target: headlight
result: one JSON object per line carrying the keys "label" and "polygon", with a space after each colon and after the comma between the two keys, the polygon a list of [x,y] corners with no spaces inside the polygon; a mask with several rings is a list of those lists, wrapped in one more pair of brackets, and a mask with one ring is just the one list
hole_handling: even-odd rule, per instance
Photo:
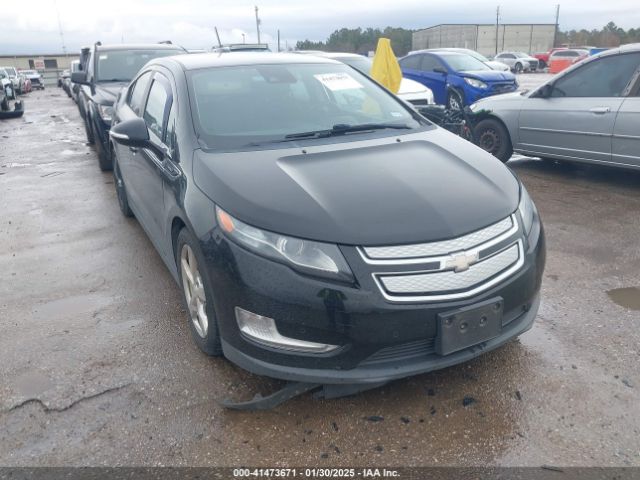
{"label": "headlight", "polygon": [[113,113],[113,108],[112,106],[104,105],[98,105],[98,110],[99,114],[103,121],[107,122],[107,123],[111,122]]}
{"label": "headlight", "polygon": [[530,233],[533,223],[535,207],[525,187],[521,183],[520,188],[520,200],[518,208],[521,218],[523,222],[523,227],[527,236]]}
{"label": "headlight", "polygon": [[477,79],[465,77],[464,79],[466,83],[476,88],[487,88],[487,84],[484,82]]}
{"label": "headlight", "polygon": [[353,277],[350,268],[336,245],[295,238],[266,231],[248,225],[236,219],[217,206],[216,213],[218,222],[222,230],[233,239],[246,248],[260,255],[285,264],[303,273],[345,281],[352,281]]}

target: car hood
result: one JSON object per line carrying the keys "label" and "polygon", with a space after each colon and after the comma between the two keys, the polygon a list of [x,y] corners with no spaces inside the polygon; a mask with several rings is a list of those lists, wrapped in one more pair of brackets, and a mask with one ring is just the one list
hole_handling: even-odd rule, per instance
{"label": "car hood", "polygon": [[401,136],[401,143],[396,136],[310,147],[279,149],[248,152],[212,153],[196,150],[194,154],[193,173],[196,185],[218,205],[242,221],[263,229],[299,237],[334,243],[354,245],[379,245],[424,242],[450,238],[474,231],[505,218],[517,208],[520,186],[510,170],[491,155],[472,144],[442,129],[434,127],[430,130]]}
{"label": "car hood", "polygon": [[477,71],[468,71],[460,72],[461,76],[474,78],[479,79],[485,81],[515,81],[515,76],[511,73],[506,71],[488,70],[481,70]]}
{"label": "car hood", "polygon": [[399,89],[398,94],[406,94],[427,92],[429,89],[422,84],[416,81],[403,77]]}
{"label": "car hood", "polygon": [[527,91],[525,92],[518,91],[486,97],[478,100],[469,108],[476,114],[484,110],[487,111],[491,111],[497,108],[519,109],[522,102],[530,96],[533,91]]}
{"label": "car hood", "polygon": [[509,71],[510,67],[506,64],[502,62],[496,61],[487,61],[486,64],[487,65],[494,70],[501,71]]}
{"label": "car hood", "polygon": [[115,101],[119,92],[129,84],[126,82],[107,82],[103,83],[96,83],[95,90],[96,101],[101,104],[112,105]]}

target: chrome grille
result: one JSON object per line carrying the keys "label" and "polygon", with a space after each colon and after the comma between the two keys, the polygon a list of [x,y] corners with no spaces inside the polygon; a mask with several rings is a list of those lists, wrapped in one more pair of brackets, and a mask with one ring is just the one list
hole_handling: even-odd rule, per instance
{"label": "chrome grille", "polygon": [[366,262],[372,263],[380,263],[385,260],[392,260],[384,263],[403,263],[397,260],[404,260],[413,259],[420,263],[424,262],[424,257],[447,255],[452,252],[470,249],[490,240],[499,239],[503,234],[507,236],[517,232],[517,224],[512,215],[488,227],[454,239],[427,243],[407,245],[374,247],[363,247]]}
{"label": "chrome grille", "polygon": [[422,244],[370,247],[362,247],[358,249],[363,260],[370,265],[379,265],[380,270],[371,274],[383,296],[388,300],[399,302],[416,302],[446,300],[466,298],[486,290],[512,275],[520,269],[524,262],[524,245],[519,233],[519,225],[515,214],[483,229],[457,238]]}
{"label": "chrome grille", "polygon": [[430,273],[406,275],[380,276],[380,280],[387,291],[393,294],[412,294],[429,292],[434,293],[469,289],[498,274],[517,262],[519,255],[519,245],[515,244],[472,266],[468,270],[457,273],[453,270]]}

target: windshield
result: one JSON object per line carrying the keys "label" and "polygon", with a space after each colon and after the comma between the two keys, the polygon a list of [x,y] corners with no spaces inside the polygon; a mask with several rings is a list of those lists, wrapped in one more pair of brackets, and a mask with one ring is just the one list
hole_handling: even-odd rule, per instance
{"label": "windshield", "polygon": [[370,75],[371,68],[373,63],[370,58],[361,56],[362,57],[339,57],[333,58],[336,60],[346,64],[356,69],[362,73],[366,75]]}
{"label": "windshield", "polygon": [[482,62],[487,62],[490,60],[478,52],[477,52],[470,50],[468,53],[468,55]]}
{"label": "windshield", "polygon": [[150,49],[138,50],[126,50],[97,51],[98,57],[96,67],[96,80],[99,82],[118,81],[129,82],[146,63],[155,58],[174,55],[182,53],[182,50],[174,49],[164,49],[154,50]]}
{"label": "windshield", "polygon": [[454,54],[440,53],[439,55],[448,63],[453,70],[458,71],[467,71],[492,70],[485,63],[469,55],[463,54]]}
{"label": "windshield", "polygon": [[9,76],[17,76],[17,71],[12,67],[3,67],[6,72]]}
{"label": "windshield", "polygon": [[[273,65],[253,65],[195,70],[188,73],[190,93],[195,126],[199,139],[210,148],[223,149],[239,149],[265,143],[284,141],[293,138],[301,138],[310,132],[368,124],[382,124],[392,126],[405,126],[409,129],[417,128],[421,125],[401,103],[365,76],[345,65],[337,64],[277,64]],[[393,128],[383,127],[384,131],[394,132]]]}

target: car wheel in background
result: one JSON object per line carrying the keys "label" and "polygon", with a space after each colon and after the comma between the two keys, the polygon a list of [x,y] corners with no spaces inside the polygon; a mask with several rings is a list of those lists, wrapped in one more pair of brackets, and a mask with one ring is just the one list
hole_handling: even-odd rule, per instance
{"label": "car wheel in background", "polygon": [[119,204],[120,209],[123,215],[130,218],[135,216],[134,215],[129,205],[125,186],[117,160],[116,154],[114,149],[112,147],[112,157],[113,169],[114,183]]}
{"label": "car wheel in background", "polygon": [[85,131],[87,139],[87,143],[93,145],[95,142],[95,138],[92,130],[89,125],[91,120],[88,116],[89,115],[85,115],[84,123]]}
{"label": "car wheel in background", "polygon": [[474,129],[474,134],[477,145],[493,155],[503,162],[507,162],[513,154],[513,151],[508,131],[502,123],[496,119],[488,118],[479,122]]}
{"label": "car wheel in background", "polygon": [[[105,149],[101,141],[98,139],[94,144],[96,151],[98,155],[98,160],[99,166],[102,171],[111,171],[113,167],[110,154]],[[93,134],[94,138],[98,138],[94,129]]]}
{"label": "car wheel in background", "polygon": [[517,63],[516,63],[514,67],[514,71],[517,73],[522,73],[523,69],[523,65],[519,62]]}
{"label": "car wheel in background", "polygon": [[4,111],[8,111],[10,107],[9,105],[8,98],[9,97],[5,96],[0,104],[0,110]]}
{"label": "car wheel in background", "polygon": [[447,108],[452,110],[461,111],[463,107],[464,102],[462,96],[458,91],[454,90],[450,90],[447,97]]}
{"label": "car wheel in background", "polygon": [[177,238],[175,255],[180,284],[183,291],[183,299],[190,319],[189,324],[192,335],[199,348],[208,355],[217,356],[222,354],[222,350],[218,328],[211,296],[211,284],[206,272],[204,258],[199,252],[196,238],[184,227],[179,233]]}

